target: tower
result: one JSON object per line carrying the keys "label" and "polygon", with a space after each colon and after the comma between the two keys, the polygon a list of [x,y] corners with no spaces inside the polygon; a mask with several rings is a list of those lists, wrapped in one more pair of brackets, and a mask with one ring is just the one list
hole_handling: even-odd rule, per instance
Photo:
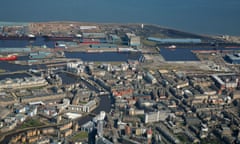
{"label": "tower", "polygon": [[131,132],[131,129],[129,125],[127,124],[125,127],[125,135],[126,135],[130,136]]}
{"label": "tower", "polygon": [[150,127],[147,131],[147,136],[148,144],[151,144],[152,135],[152,131]]}
{"label": "tower", "polygon": [[103,131],[104,124],[104,121],[103,120],[99,120],[97,123],[97,132],[99,136],[103,136],[104,129]]}
{"label": "tower", "polygon": [[144,24],[141,24],[141,28],[143,29],[144,28]]}

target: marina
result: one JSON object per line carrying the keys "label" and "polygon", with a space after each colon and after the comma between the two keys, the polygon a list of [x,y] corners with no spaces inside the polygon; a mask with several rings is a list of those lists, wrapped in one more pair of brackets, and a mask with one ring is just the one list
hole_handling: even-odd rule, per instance
{"label": "marina", "polygon": [[[138,52],[132,49],[126,48],[111,48],[117,46],[113,45],[109,45],[112,47],[108,48],[99,48],[100,46],[102,47],[106,47],[106,45],[91,45],[85,50],[80,48],[71,50],[71,48],[66,49],[64,48],[60,50],[66,51],[65,54],[66,58],[77,58],[81,59],[85,61],[125,61],[128,59],[133,59],[137,60],[141,55],[140,52]],[[183,49],[184,45],[181,45],[181,47],[171,48],[160,47],[160,54],[163,56],[166,61],[196,61],[197,59],[193,52],[191,51],[197,52],[195,51],[201,52],[201,53],[205,51],[207,52],[216,50],[217,49],[212,47],[207,48],[206,46],[202,47],[202,48],[198,46],[195,48],[184,48]],[[18,52],[22,53],[23,52],[28,53],[30,52],[30,48],[26,48],[26,46],[32,45],[29,47],[36,46],[43,46],[45,45],[50,47],[50,49],[54,49],[55,41],[45,41],[41,38],[37,38],[36,41],[30,43],[26,40],[0,40],[0,47],[2,47],[0,50],[1,52],[10,53]],[[240,47],[234,47],[228,46],[225,48],[218,47],[217,50],[221,51],[236,51],[240,50]],[[32,53],[34,56],[27,58],[17,58],[20,59],[36,59],[33,57],[40,57],[37,59],[47,57],[47,53],[49,52],[45,52],[45,54]],[[70,51],[77,51],[75,52],[68,52]],[[98,48],[92,48],[94,47],[92,46],[96,47]],[[19,47],[17,49],[16,46],[17,46]]]}

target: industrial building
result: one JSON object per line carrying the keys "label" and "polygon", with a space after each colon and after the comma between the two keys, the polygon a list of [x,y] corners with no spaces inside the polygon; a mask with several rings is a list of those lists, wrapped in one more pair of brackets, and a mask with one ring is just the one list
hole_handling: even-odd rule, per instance
{"label": "industrial building", "polygon": [[120,37],[116,35],[110,34],[110,41],[111,39],[112,43],[116,43],[121,41],[121,38]]}
{"label": "industrial building", "polygon": [[98,27],[96,26],[80,26],[80,30],[84,30],[95,29]]}
{"label": "industrial building", "polygon": [[117,45],[113,44],[92,44],[91,43],[90,48],[117,48]]}
{"label": "industrial building", "polygon": [[129,44],[131,46],[140,46],[141,42],[140,37],[138,36],[132,36],[134,37],[130,37]]}
{"label": "industrial building", "polygon": [[0,51],[2,53],[27,53],[31,52],[31,48],[1,48]]}
{"label": "industrial building", "polygon": [[16,78],[18,79],[12,79],[8,78],[0,81],[0,89],[7,89],[11,88],[9,89],[24,88],[36,87],[41,86],[46,86],[48,83],[44,78],[40,77],[26,77],[22,79]]}
{"label": "industrial building", "polygon": [[236,53],[238,54],[228,54],[225,56],[225,60],[230,63],[233,64],[240,64],[240,53]]}
{"label": "industrial building", "polygon": [[141,41],[140,36],[136,36],[135,34],[131,33],[126,33],[126,36],[128,40],[128,45],[131,46],[136,46],[137,47],[141,45]]}
{"label": "industrial building", "polygon": [[147,40],[152,41],[158,42],[161,43],[200,43],[202,42],[201,39],[187,38],[160,38],[152,37],[148,37]]}
{"label": "industrial building", "polygon": [[82,33],[83,38],[106,38],[106,34],[104,33]]}

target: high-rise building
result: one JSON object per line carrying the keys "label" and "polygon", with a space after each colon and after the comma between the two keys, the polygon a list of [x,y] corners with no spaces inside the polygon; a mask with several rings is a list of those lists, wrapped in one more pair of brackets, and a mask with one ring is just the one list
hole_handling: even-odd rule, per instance
{"label": "high-rise building", "polygon": [[152,129],[150,127],[147,131],[147,136],[148,144],[151,144],[152,134]]}
{"label": "high-rise building", "polygon": [[131,129],[129,125],[126,125],[125,128],[125,135],[130,135],[131,133]]}
{"label": "high-rise building", "polygon": [[104,121],[103,120],[99,120],[97,123],[97,133],[99,136],[103,136],[103,131],[104,133],[103,129],[104,125]]}

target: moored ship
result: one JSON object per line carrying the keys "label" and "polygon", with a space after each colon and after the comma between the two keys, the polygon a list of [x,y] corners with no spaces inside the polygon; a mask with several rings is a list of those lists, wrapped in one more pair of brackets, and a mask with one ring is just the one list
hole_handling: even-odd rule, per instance
{"label": "moored ship", "polygon": [[38,52],[34,52],[29,54],[29,58],[32,59],[42,59],[49,58],[53,55],[52,54],[51,52],[44,52],[40,51]]}
{"label": "moored ship", "polygon": [[9,55],[0,55],[0,61],[12,61],[17,60],[17,55],[11,54]]}
{"label": "moored ship", "polygon": [[56,36],[48,35],[44,35],[43,38],[47,41],[74,41],[75,37],[71,36]]}
{"label": "moored ship", "polygon": [[0,40],[35,40],[36,39],[35,35],[31,34],[25,35],[6,35],[0,34]]}
{"label": "moored ship", "polygon": [[165,48],[172,49],[176,49],[176,45],[172,45]]}

